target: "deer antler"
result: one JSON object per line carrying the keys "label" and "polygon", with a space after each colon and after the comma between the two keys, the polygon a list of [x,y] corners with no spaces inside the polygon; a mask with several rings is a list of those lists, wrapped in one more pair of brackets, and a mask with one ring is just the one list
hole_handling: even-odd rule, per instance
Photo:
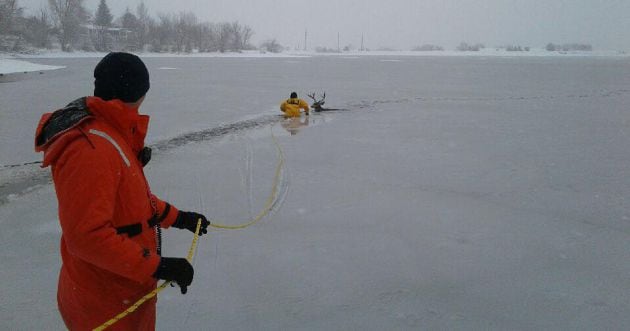
{"label": "deer antler", "polygon": [[325,92],[321,95],[319,101],[316,97],[315,93],[307,94],[307,96],[311,98],[314,102],[313,101],[312,107],[317,111],[324,109],[322,107],[322,106],[325,102]]}

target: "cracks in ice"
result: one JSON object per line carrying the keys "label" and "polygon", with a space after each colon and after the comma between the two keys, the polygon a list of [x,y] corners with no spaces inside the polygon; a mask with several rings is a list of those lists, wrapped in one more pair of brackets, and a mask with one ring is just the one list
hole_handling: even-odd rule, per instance
{"label": "cracks in ice", "polygon": [[[182,134],[173,138],[157,142],[149,146],[157,153],[180,147],[189,143],[200,142],[221,138],[230,135],[238,134],[246,131],[258,129],[274,125],[282,120],[282,116],[272,115],[264,115],[257,118],[230,123],[204,130]],[[0,178],[4,179],[0,184],[0,207],[13,199],[31,191],[35,188],[51,183],[52,180],[49,169],[41,169],[37,162],[29,162],[29,163],[11,166],[3,166],[0,170]],[[253,171],[250,164],[248,171]]]}
{"label": "cracks in ice", "polygon": [[369,100],[363,100],[356,103],[349,104],[349,108],[359,109],[374,108],[384,104],[403,104],[407,103],[432,101],[437,102],[455,102],[478,101],[518,101],[541,100],[566,99],[602,98],[621,96],[630,94],[630,89],[620,89],[611,91],[602,89],[581,93],[575,93],[563,95],[544,95],[522,96],[507,96],[485,97],[438,97],[426,96],[412,97],[397,99]]}

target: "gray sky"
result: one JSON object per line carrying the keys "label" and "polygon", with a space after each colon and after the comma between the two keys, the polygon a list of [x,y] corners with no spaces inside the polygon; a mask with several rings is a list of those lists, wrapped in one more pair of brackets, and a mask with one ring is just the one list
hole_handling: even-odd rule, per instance
{"label": "gray sky", "polygon": [[[447,49],[452,49],[461,42],[482,43],[489,47],[510,44],[535,47],[542,47],[549,42],[560,43],[578,42],[591,44],[597,49],[630,50],[630,0],[391,0],[387,1],[367,0],[217,0],[213,1],[193,0],[144,0],[145,4],[154,18],[160,13],[194,12],[200,20],[213,22],[236,21],[251,26],[256,33],[251,40],[255,43],[274,37],[284,46],[303,47],[304,31],[308,29],[308,46],[337,47],[337,32],[342,47],[349,44],[359,48],[363,34],[366,48],[388,47],[406,50],[418,45],[429,43],[440,45]],[[120,16],[128,6],[135,14],[135,9],[140,0],[106,0],[115,17]],[[29,9],[47,5],[47,0],[18,0],[20,5]],[[97,7],[99,0],[85,0],[86,7],[93,12]]]}

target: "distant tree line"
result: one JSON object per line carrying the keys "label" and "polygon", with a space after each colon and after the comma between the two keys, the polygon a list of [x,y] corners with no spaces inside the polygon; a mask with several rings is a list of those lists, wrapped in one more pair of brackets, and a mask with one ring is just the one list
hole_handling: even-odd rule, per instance
{"label": "distant tree line", "polygon": [[478,51],[486,47],[482,44],[481,43],[473,44],[469,44],[465,42],[461,42],[456,48],[457,51]]}
{"label": "distant tree line", "polygon": [[505,47],[505,50],[509,52],[521,52],[523,51],[528,52],[530,51],[530,47],[527,46],[523,47],[519,45],[509,45]]}
{"label": "distant tree line", "polygon": [[[548,51],[592,51],[593,47],[589,44],[572,43],[564,44],[558,44],[548,43],[545,48]],[[479,51],[485,48],[485,45],[480,43],[472,44],[465,42],[461,42],[455,49],[458,51]],[[514,45],[498,46],[497,49],[504,49],[509,52],[528,52],[532,49],[528,46]],[[443,47],[430,44],[425,44],[421,46],[417,46],[411,49],[413,51],[444,51]]]}
{"label": "distant tree line", "polygon": [[[63,51],[81,50],[90,51],[113,51],[117,50],[161,52],[237,52],[256,48],[250,43],[254,32],[251,27],[235,22],[226,22],[216,23],[199,21],[195,14],[190,12],[182,12],[175,14],[158,14],[157,18],[151,17],[145,4],[141,1],[134,14],[128,8],[122,16],[116,17],[112,14],[105,0],[101,0],[96,11],[92,14],[84,7],[84,0],[48,0],[48,7],[40,9],[37,13],[26,16],[16,0],[0,0],[0,51],[9,51],[20,52],[27,51],[31,48],[53,48],[57,46]],[[266,50],[273,52],[283,48],[274,40]]]}
{"label": "distant tree line", "polygon": [[592,51],[593,49],[592,45],[588,44],[571,43],[567,44],[558,44],[548,43],[545,48],[548,51]]}
{"label": "distant tree line", "polygon": [[429,44],[423,44],[423,45],[412,48],[412,51],[442,51],[445,49],[442,47],[437,45]]}
{"label": "distant tree line", "polygon": [[316,48],[315,46],[315,52],[320,53],[340,53],[340,50],[336,48],[330,48],[321,46],[317,46]]}

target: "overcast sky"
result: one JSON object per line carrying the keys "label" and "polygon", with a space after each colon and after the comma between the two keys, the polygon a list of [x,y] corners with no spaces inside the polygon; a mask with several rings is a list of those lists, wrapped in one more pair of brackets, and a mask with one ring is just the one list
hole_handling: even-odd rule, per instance
{"label": "overcast sky", "polygon": [[[323,46],[336,48],[339,32],[341,47],[350,44],[358,48],[363,34],[365,46],[372,49],[386,47],[407,50],[414,46],[428,43],[440,45],[447,49],[454,49],[460,42],[483,43],[489,47],[510,44],[534,47],[543,47],[548,43],[590,43],[597,49],[630,50],[630,0],[320,0],[314,1],[294,0],[143,0],[151,15],[155,17],[160,13],[194,12],[200,20],[212,22],[237,21],[253,28],[255,33],[251,41],[255,43],[275,37],[283,46],[304,47],[304,31],[308,29],[308,47]],[[133,13],[141,0],[106,0],[115,17],[120,16],[128,6]],[[20,5],[29,9],[47,6],[47,0],[17,0]],[[85,0],[86,7],[93,13],[100,0]]]}

